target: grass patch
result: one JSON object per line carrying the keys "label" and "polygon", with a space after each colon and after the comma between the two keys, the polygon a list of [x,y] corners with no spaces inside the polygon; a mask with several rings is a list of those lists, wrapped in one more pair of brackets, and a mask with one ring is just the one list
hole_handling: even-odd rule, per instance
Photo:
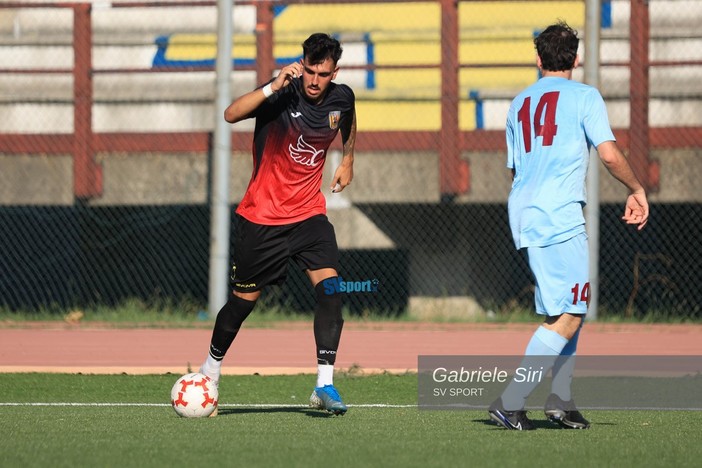
{"label": "grass patch", "polygon": [[[379,375],[363,377],[340,374],[335,381],[350,408],[346,416],[336,417],[305,407],[314,376],[223,376],[220,388],[221,413],[217,418],[187,419],[178,418],[166,401],[177,375],[114,375],[4,374],[1,379],[0,414],[3,435],[0,440],[4,466],[38,467],[127,466],[147,467],[228,465],[254,467],[307,467],[317,465],[349,467],[381,466],[414,467],[441,466],[525,466],[551,460],[575,466],[697,466],[702,453],[697,429],[702,421],[702,412],[664,411],[591,411],[586,414],[594,425],[587,432],[555,429],[537,412],[530,413],[539,430],[524,433],[502,430],[489,422],[485,411],[427,411],[416,408],[417,375]],[[130,403],[144,406],[10,406],[6,403],[38,403],[43,402],[87,404]],[[268,407],[238,406],[242,404],[272,404]],[[391,407],[366,407],[370,404],[398,405]]]}

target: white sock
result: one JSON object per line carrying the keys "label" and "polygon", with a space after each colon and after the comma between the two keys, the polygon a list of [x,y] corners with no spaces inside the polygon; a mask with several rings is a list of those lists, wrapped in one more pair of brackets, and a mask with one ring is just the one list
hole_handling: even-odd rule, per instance
{"label": "white sock", "polygon": [[322,387],[326,385],[333,385],[333,378],[334,366],[327,364],[318,364],[317,381],[316,387]]}
{"label": "white sock", "polygon": [[218,383],[220,377],[222,361],[215,360],[212,356],[208,355],[206,360],[200,368],[200,372],[209,377],[216,383]]}

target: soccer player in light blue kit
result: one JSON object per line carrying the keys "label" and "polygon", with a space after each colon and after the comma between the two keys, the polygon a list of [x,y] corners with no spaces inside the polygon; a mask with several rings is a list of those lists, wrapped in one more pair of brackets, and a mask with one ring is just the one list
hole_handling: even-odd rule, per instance
{"label": "soccer player in light blue kit", "polygon": [[[571,80],[573,70],[578,64],[578,34],[563,21],[546,28],[534,41],[537,52],[537,65],[543,76],[513,100],[507,117],[506,139],[508,150],[507,167],[512,170],[513,182],[508,201],[509,221],[516,249],[526,249],[530,268],[536,280],[535,299],[537,313],[545,316],[545,320],[532,336],[520,367],[543,368],[544,376],[550,368],[553,376],[552,391],[544,405],[547,418],[565,428],[586,429],[590,424],[575,407],[570,392],[574,361],[579,334],[589,301],[588,245],[583,208],[586,203],[585,182],[591,144],[596,147],[601,160],[612,175],[629,189],[623,220],[642,229],[648,221],[649,209],[644,189],[616,144],[608,120],[605,104],[597,89]],[[500,397],[490,407],[489,416],[499,424],[512,430],[530,430],[536,428],[524,410],[527,397],[541,381],[519,382],[513,379]]]}

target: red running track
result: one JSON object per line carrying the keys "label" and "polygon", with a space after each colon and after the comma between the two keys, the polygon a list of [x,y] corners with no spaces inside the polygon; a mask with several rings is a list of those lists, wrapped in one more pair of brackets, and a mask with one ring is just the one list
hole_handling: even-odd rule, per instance
{"label": "red running track", "polygon": [[[0,372],[131,373],[185,373],[189,366],[195,371],[206,356],[211,332],[209,328],[196,327],[192,329],[114,328],[92,324],[73,325],[59,323],[21,326],[6,323],[0,330]],[[418,355],[521,355],[537,324],[462,324],[349,322],[345,325],[336,365],[337,369],[350,369],[369,373],[385,371],[394,372],[416,371]],[[315,349],[311,322],[276,323],[269,328],[243,327],[222,365],[224,374],[283,374],[316,372]],[[702,325],[614,324],[585,324],[579,342],[578,355],[702,355]]]}

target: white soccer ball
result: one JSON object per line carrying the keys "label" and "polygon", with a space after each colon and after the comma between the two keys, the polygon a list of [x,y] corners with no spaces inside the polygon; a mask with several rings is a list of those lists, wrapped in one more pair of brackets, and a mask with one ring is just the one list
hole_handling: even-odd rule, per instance
{"label": "white soccer ball", "polygon": [[171,391],[171,403],[173,408],[178,415],[182,417],[194,418],[201,417],[207,417],[211,415],[217,407],[218,403],[218,390],[216,386],[210,378],[200,373],[190,373],[180,377],[175,383]]}

